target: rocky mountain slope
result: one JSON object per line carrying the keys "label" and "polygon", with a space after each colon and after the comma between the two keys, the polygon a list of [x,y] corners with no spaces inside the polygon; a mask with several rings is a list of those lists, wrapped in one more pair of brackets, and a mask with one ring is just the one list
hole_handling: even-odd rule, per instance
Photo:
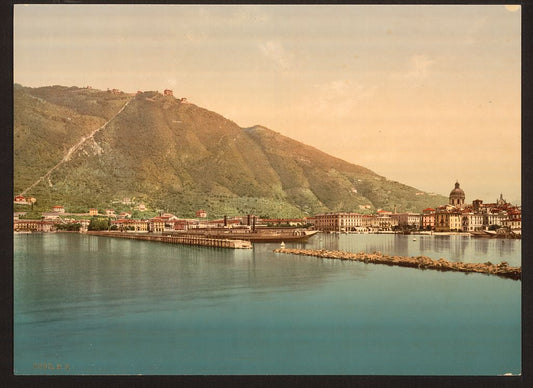
{"label": "rocky mountain slope", "polygon": [[[116,93],[83,88],[57,86],[38,88],[30,88],[14,85],[14,193],[21,193],[41,177],[46,176],[24,194],[37,197],[36,207],[45,210],[56,204],[62,204],[69,211],[85,211],[89,207],[118,209],[121,198],[133,198],[153,209],[173,212],[185,217],[194,216],[194,212],[201,208],[207,210],[210,217],[251,213],[271,217],[296,217],[328,211],[346,211],[369,212],[380,208],[392,210],[396,204],[398,211],[415,211],[447,202],[443,196],[420,194],[420,190],[386,179],[363,167],[346,162],[263,127],[242,128],[218,114],[199,107],[153,91],[136,94]],[[83,143],[73,151],[69,159],[45,176],[78,143]],[[90,133],[101,127],[92,138]]]}

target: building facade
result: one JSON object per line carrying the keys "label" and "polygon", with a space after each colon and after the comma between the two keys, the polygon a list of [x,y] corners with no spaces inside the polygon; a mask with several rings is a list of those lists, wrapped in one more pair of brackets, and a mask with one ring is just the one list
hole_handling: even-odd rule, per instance
{"label": "building facade", "polygon": [[328,213],[316,215],[312,220],[315,229],[328,232],[341,232],[354,231],[363,226],[363,215],[356,213],[338,212],[336,213]]}

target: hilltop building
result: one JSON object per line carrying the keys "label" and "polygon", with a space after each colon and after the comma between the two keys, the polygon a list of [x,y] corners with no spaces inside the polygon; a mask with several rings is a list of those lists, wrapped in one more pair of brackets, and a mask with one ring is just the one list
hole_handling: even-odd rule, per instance
{"label": "hilltop building", "polygon": [[60,205],[55,205],[57,206],[53,206],[52,211],[54,212],[61,213],[65,213],[65,211],[64,207]]}
{"label": "hilltop building", "polygon": [[14,197],[14,202],[15,204],[24,205],[30,205],[35,202],[36,202],[36,199],[33,197],[25,197],[21,195],[18,195]]}

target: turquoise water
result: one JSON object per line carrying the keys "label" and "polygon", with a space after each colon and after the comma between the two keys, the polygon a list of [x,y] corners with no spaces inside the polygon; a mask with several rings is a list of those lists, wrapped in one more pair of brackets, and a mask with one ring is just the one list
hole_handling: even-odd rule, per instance
{"label": "turquoise water", "polygon": [[[521,372],[521,282],[478,274],[427,271],[271,253],[279,244],[255,244],[254,250],[233,250],[175,245],[72,234],[15,235],[14,274],[14,365],[16,374],[293,374],[490,375]],[[314,236],[307,244],[285,244],[294,247],[375,251],[392,254],[419,255],[465,261],[507,261],[512,265],[520,265],[521,241],[478,240],[459,236],[433,237],[381,235],[321,235]],[[44,365],[61,365],[61,370],[42,369]]]}

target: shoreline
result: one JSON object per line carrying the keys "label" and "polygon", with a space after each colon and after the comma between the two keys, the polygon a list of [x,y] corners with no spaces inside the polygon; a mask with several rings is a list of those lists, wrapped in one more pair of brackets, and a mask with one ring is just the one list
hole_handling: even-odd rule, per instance
{"label": "shoreline", "polygon": [[331,259],[349,260],[367,263],[416,268],[424,270],[428,269],[442,271],[450,271],[468,273],[480,273],[488,275],[494,275],[515,280],[521,280],[521,267],[510,267],[507,262],[503,261],[497,265],[490,262],[480,263],[451,262],[443,258],[435,260],[425,256],[409,257],[382,254],[381,252],[374,252],[370,254],[363,252],[355,253],[343,251],[339,251],[300,249],[278,248],[272,252],[279,253],[300,255]]}

